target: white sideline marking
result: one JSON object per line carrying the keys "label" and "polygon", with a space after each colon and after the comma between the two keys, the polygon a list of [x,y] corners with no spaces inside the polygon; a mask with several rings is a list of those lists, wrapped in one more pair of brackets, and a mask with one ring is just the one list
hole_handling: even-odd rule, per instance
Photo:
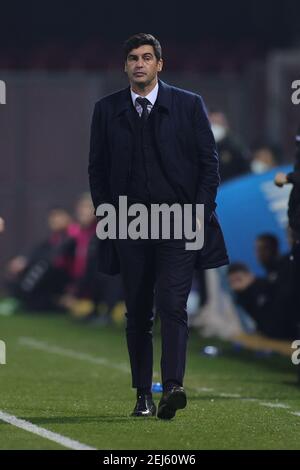
{"label": "white sideline marking", "polygon": [[[217,396],[223,398],[237,398],[242,399],[242,397],[240,394],[234,393],[229,393],[222,392],[218,393],[213,393]],[[212,392],[214,392],[214,388],[200,387],[195,388],[187,387],[199,393]]]}
{"label": "white sideline marking", "polygon": [[121,371],[125,373],[129,373],[130,371],[129,367],[124,364],[117,364],[108,360],[108,359],[101,357],[95,357],[90,355],[86,353],[82,353],[71,349],[68,349],[53,345],[51,345],[46,342],[37,340],[33,338],[27,337],[20,337],[18,342],[22,345],[35,349],[44,351],[49,353],[56,354],[74,359],[86,361],[94,364],[101,365]]}
{"label": "white sideline marking", "polygon": [[281,403],[264,402],[262,402],[258,403],[262,406],[273,408],[289,409],[290,407],[291,406]]}
{"label": "white sideline marking", "polygon": [[23,419],[20,419],[15,416],[2,411],[0,411],[0,420],[19,428],[27,431],[49,440],[57,443],[65,447],[75,450],[96,450],[95,448],[88,446],[77,441],[53,432],[49,431]]}
{"label": "white sideline marking", "polygon": [[299,416],[300,418],[300,412],[290,412],[290,414],[297,416]]}
{"label": "white sideline marking", "polygon": [[220,398],[221,397],[230,398],[241,398],[241,395],[240,394],[232,393],[219,393]]}
{"label": "white sideline marking", "polygon": [[245,401],[251,402],[255,402],[259,400],[256,398],[247,398],[241,397],[240,400]]}
{"label": "white sideline marking", "polygon": [[199,388],[194,388],[195,391],[200,393],[203,392],[213,392],[214,390],[213,388],[201,387],[197,387]]}
{"label": "white sideline marking", "polygon": [[[111,361],[106,358],[102,357],[94,357],[89,354],[80,352],[70,349],[63,348],[58,346],[52,345],[44,341],[37,340],[33,338],[27,337],[19,337],[19,343],[24,346],[54,354],[57,354],[62,356],[85,361],[95,364],[105,366],[122,372],[128,374],[130,373],[130,368],[125,364],[120,363],[118,364]],[[154,371],[153,376],[156,377],[160,374]]]}

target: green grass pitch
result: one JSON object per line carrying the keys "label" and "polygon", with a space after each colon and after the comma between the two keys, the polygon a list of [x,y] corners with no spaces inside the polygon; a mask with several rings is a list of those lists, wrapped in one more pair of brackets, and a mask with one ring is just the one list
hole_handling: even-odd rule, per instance
{"label": "green grass pitch", "polygon": [[[129,416],[135,402],[135,392],[131,387],[128,358],[123,328],[109,327],[94,327],[75,323],[65,316],[21,314],[0,318],[0,339],[5,341],[7,350],[7,365],[0,365],[0,411],[8,413],[45,429],[98,449],[143,449],[147,450],[224,449],[300,449],[300,388],[296,382],[296,368],[288,359],[275,356],[267,358],[257,357],[251,352],[234,352],[231,345],[217,341],[200,339],[194,332],[190,334],[185,385],[188,397],[188,407],[184,410],[178,411],[175,420],[161,421],[156,418],[133,418]],[[0,420],[0,449],[65,449],[61,445]],[[222,350],[222,354],[214,358],[204,356],[199,353],[205,344],[217,344]],[[155,381],[159,381],[160,338],[157,326],[155,332]],[[155,402],[159,400],[160,394],[154,394]]]}

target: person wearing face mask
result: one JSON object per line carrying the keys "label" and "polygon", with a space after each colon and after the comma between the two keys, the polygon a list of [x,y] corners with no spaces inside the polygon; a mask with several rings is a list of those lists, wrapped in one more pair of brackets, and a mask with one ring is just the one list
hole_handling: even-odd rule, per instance
{"label": "person wearing face mask", "polygon": [[256,174],[261,174],[266,172],[274,168],[278,165],[278,157],[274,146],[267,144],[263,143],[255,146],[253,150],[252,155],[250,166],[252,172]]}
{"label": "person wearing face mask", "polygon": [[221,180],[223,182],[225,181],[246,173],[250,171],[247,159],[247,152],[233,134],[230,129],[226,115],[221,111],[211,111],[209,118],[211,123],[211,127],[217,146],[219,154],[219,168]]}

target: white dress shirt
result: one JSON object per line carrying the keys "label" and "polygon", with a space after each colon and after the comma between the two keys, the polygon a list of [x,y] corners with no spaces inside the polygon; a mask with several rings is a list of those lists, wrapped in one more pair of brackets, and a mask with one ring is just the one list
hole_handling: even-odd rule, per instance
{"label": "white dress shirt", "polygon": [[144,98],[146,98],[149,102],[148,106],[147,104],[148,113],[150,113],[154,105],[157,98],[158,92],[158,81],[155,86],[150,93],[146,96],[141,96],[137,94],[131,89],[131,95],[133,104],[139,115],[140,117],[141,115],[143,110],[142,106],[135,100],[139,97]]}

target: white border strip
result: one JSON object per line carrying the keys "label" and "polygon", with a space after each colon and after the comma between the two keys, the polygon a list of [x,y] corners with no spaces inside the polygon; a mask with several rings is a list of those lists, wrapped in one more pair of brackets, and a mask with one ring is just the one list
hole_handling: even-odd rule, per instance
{"label": "white border strip", "polygon": [[15,416],[2,411],[0,411],[0,420],[19,428],[37,435],[44,438],[57,443],[64,447],[75,450],[98,450],[94,448],[81,443],[77,441],[53,432],[47,430],[29,422],[25,420],[20,419]]}

